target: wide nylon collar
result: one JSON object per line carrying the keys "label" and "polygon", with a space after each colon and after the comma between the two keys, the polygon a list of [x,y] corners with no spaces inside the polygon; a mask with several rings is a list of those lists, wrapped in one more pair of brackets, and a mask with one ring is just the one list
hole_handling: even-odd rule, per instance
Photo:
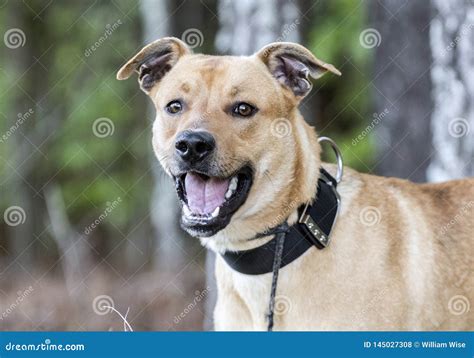
{"label": "wide nylon collar", "polygon": [[257,237],[276,235],[273,239],[263,245],[253,249],[234,252],[229,251],[221,255],[231,268],[243,274],[252,275],[259,275],[272,272],[273,268],[275,251],[277,246],[276,236],[280,233],[285,232],[285,237],[280,268],[289,264],[295,260],[313,246],[315,246],[319,249],[325,248],[329,243],[329,238],[337,216],[340,205],[340,198],[336,190],[337,182],[327,171],[321,168],[318,182],[316,198],[313,203],[301,206],[298,210],[299,218],[297,222],[290,227],[286,222],[278,226],[258,235]]}

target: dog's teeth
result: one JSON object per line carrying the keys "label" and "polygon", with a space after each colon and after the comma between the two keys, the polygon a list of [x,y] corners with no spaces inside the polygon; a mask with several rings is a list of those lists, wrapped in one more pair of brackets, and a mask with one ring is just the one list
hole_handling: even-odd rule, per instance
{"label": "dog's teeth", "polygon": [[214,218],[218,216],[220,209],[220,207],[218,207],[211,213],[211,217]]}
{"label": "dog's teeth", "polygon": [[238,179],[237,176],[234,176],[231,180],[229,184],[229,185],[228,189],[225,194],[225,198],[228,199],[232,196],[237,187],[238,183]]}
{"label": "dog's teeth", "polygon": [[237,188],[238,180],[237,176],[234,176],[231,180],[229,185],[229,189],[231,189],[233,191]]}

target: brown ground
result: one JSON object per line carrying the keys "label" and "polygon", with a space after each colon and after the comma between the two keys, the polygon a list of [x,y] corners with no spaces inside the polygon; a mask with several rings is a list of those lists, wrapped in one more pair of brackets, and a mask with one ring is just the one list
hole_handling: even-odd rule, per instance
{"label": "brown ground", "polygon": [[[106,330],[123,331],[123,321],[116,313],[98,314],[94,312],[93,305],[94,299],[100,295],[108,295],[114,302],[114,307],[124,316],[129,306],[128,319],[134,330],[201,330],[204,314],[204,302],[208,292],[205,287],[203,271],[195,267],[190,267],[179,274],[173,273],[144,272],[136,275],[127,282],[104,270],[95,270],[86,280],[84,284],[80,282],[68,290],[64,278],[46,277],[36,281],[31,276],[11,275],[0,275],[0,330],[82,330],[87,331]],[[181,318],[176,318],[181,314]]]}

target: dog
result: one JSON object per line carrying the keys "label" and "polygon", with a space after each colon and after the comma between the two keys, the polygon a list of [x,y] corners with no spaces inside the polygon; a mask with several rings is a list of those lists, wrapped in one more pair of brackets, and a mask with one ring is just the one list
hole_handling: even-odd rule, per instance
{"label": "dog", "polygon": [[[178,38],[162,38],[144,47],[118,71],[117,78],[122,81],[137,72],[140,88],[150,97],[156,108],[152,143],[155,154],[166,172],[175,182],[178,197],[182,205],[181,224],[184,230],[201,241],[204,246],[216,252],[216,273],[218,297],[214,315],[215,330],[266,330],[268,322],[268,299],[271,289],[272,274],[247,275],[232,269],[221,256],[227,252],[242,252],[260,247],[273,239],[273,235],[258,235],[285,221],[292,226],[298,219],[298,208],[315,200],[321,167],[334,174],[336,166],[320,162],[321,148],[316,131],[305,122],[298,109],[299,102],[312,90],[311,78],[316,79],[326,73],[341,74],[334,66],[318,59],[305,47],[292,43],[274,43],[247,57],[196,55]],[[344,177],[337,187],[341,200],[339,214],[331,231],[331,243],[323,251],[314,246],[280,270],[275,300],[274,330],[468,330],[474,328],[474,317],[470,305],[474,297],[473,271],[474,223],[474,180],[470,179],[434,184],[415,184],[406,180],[362,174],[344,167]]]}

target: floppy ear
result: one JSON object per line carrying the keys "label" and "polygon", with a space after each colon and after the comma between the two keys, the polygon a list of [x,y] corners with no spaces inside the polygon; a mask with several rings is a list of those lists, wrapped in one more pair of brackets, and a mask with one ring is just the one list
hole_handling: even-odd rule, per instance
{"label": "floppy ear", "polygon": [[324,62],[316,58],[309,50],[302,46],[294,43],[281,42],[269,44],[262,49],[255,55],[264,63],[275,78],[282,84],[292,91],[297,98],[301,99],[309,93],[312,87],[309,76],[315,79],[319,78],[328,71],[340,76],[342,74],[332,65]]}
{"label": "floppy ear", "polygon": [[148,93],[155,84],[162,79],[167,72],[174,66],[183,55],[190,54],[191,51],[184,42],[176,38],[170,37],[157,40],[146,46],[123,66],[117,73],[117,80],[123,80],[129,78],[133,72],[138,73],[139,81],[142,90]]}

